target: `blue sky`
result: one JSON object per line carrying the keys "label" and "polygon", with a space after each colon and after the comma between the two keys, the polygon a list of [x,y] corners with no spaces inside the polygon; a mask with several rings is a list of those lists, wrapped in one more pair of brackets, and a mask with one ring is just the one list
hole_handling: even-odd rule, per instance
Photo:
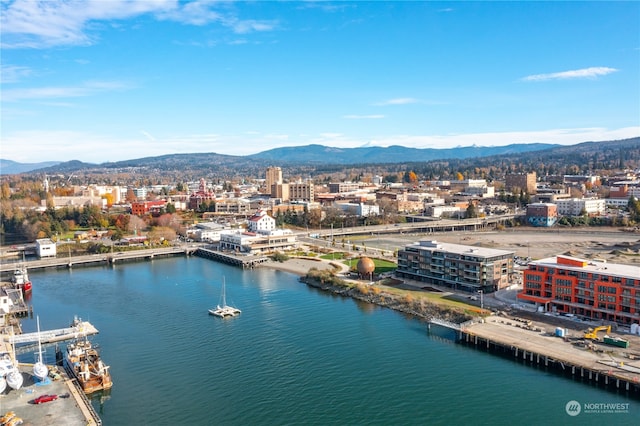
{"label": "blue sky", "polygon": [[242,156],[277,147],[316,144],[339,147],[404,145],[423,149],[475,145],[488,146],[537,142],[569,144],[640,136],[640,2],[345,2],[331,2],[123,0],[46,1],[1,0],[1,158],[22,162],[78,160],[99,163],[167,154],[209,152]]}

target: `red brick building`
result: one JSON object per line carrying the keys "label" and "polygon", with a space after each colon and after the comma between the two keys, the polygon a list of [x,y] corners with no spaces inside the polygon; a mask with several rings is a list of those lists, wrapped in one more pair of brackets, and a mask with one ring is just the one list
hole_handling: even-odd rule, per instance
{"label": "red brick building", "polygon": [[154,214],[160,214],[166,207],[167,202],[164,199],[159,201],[154,201],[132,202],[131,205],[131,209],[133,215],[141,216],[149,213]]}
{"label": "red brick building", "polygon": [[530,262],[523,275],[523,290],[516,296],[522,300],[532,302],[546,311],[566,313],[593,319],[628,324],[640,322],[640,267],[634,266],[579,259],[566,256],[559,256]]}

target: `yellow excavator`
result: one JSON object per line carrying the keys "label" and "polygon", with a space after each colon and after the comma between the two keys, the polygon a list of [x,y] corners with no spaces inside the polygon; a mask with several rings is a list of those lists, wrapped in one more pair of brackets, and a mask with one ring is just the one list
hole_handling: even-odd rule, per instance
{"label": "yellow excavator", "polygon": [[589,328],[587,332],[585,332],[584,337],[586,339],[598,340],[598,336],[597,333],[601,331],[605,331],[607,335],[611,333],[611,327],[610,325],[608,326],[600,326],[593,328]]}

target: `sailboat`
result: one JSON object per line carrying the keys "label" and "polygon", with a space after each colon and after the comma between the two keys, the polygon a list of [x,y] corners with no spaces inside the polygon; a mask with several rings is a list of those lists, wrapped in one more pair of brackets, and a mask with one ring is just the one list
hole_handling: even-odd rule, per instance
{"label": "sailboat", "polygon": [[40,381],[44,381],[48,376],[49,372],[48,367],[44,364],[42,354],[42,348],[40,336],[40,332],[39,317],[37,317],[38,344],[38,360],[33,366],[33,373]]}
{"label": "sailboat", "polygon": [[[15,355],[15,343],[12,342],[11,345],[12,351],[11,356],[4,357],[4,367],[7,372],[5,378],[7,383],[12,389],[17,390],[21,388],[23,384],[23,377],[21,371],[19,370]],[[13,340],[13,327],[11,330],[11,340]]]}
{"label": "sailboat", "polygon": [[241,313],[240,309],[227,305],[226,301],[225,286],[225,281],[223,276],[222,290],[221,299],[221,303],[217,305],[215,309],[209,309],[208,311],[210,315],[212,315],[224,318],[227,317],[232,317],[237,315]]}

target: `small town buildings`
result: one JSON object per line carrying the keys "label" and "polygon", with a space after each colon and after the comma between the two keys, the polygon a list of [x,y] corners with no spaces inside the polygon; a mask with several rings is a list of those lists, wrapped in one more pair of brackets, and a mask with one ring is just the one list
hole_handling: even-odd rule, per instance
{"label": "small town buildings", "polygon": [[57,255],[57,247],[55,242],[48,238],[42,239],[37,239],[35,244],[36,254],[39,258],[56,257]]}
{"label": "small town buildings", "polygon": [[530,262],[523,274],[523,288],[516,298],[535,304],[540,311],[566,313],[596,320],[610,321],[625,324],[631,324],[640,320],[640,267],[627,265],[609,263],[602,261],[585,260],[566,256],[558,256]]}
{"label": "small town buildings", "polygon": [[396,271],[396,276],[439,286],[449,287],[455,290],[490,293],[508,286],[513,272],[513,259],[516,252],[494,249],[424,240],[408,245],[398,252],[398,267]]}

